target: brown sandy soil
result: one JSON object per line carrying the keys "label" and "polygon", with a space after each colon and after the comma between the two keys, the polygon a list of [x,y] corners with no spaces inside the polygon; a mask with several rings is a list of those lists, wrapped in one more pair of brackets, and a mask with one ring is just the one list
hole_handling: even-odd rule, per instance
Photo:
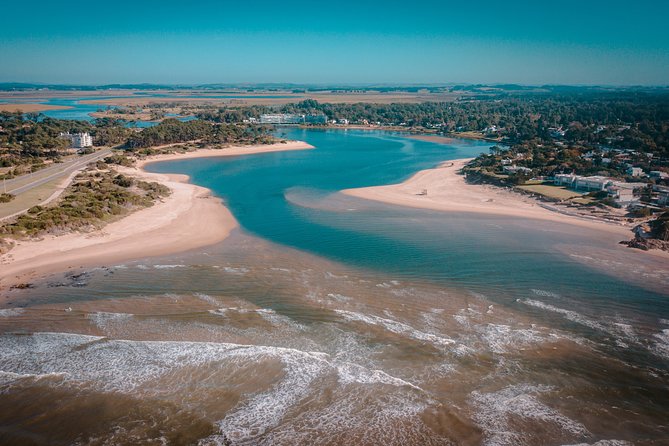
{"label": "brown sandy soil", "polygon": [[[250,93],[246,95],[235,93],[231,94],[250,97],[228,98],[204,98],[192,93],[186,96],[180,96],[165,98],[132,97],[113,99],[95,99],[84,101],[82,103],[123,106],[144,106],[150,104],[175,103],[205,105],[209,104],[248,105],[278,105],[298,102],[308,99],[313,99],[323,103],[356,103],[360,102],[369,103],[415,103],[431,101],[453,101],[457,96],[449,94],[423,94],[401,93],[362,93],[358,94],[344,93],[311,93],[297,94],[277,92],[269,93]],[[290,96],[282,98],[252,98],[258,95]]]}
{"label": "brown sandy soil", "polygon": [[49,105],[41,104],[26,104],[14,103],[12,104],[0,104],[0,112],[6,111],[13,112],[18,112],[27,113],[44,111],[51,110],[57,110],[70,109],[74,107],[66,106]]}
{"label": "brown sandy soil", "polygon": [[40,240],[19,241],[13,249],[0,257],[0,287],[7,287],[15,284],[29,282],[49,274],[74,267],[103,265],[130,260],[177,253],[214,244],[225,239],[237,225],[236,220],[219,199],[212,196],[209,190],[189,183],[185,175],[164,175],[145,172],[142,168],[147,163],[172,159],[244,155],[278,151],[308,149],[313,147],[297,140],[281,144],[231,147],[227,149],[208,149],[183,154],[161,155],[143,160],[137,168],[117,168],[124,174],[164,184],[172,190],[171,195],[151,207],[137,211],[92,233],[73,233],[61,236],[47,236]]}

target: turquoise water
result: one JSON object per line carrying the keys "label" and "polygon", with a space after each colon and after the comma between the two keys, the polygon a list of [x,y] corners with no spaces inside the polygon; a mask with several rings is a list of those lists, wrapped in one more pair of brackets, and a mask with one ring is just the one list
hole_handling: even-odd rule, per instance
{"label": "turquoise water", "polygon": [[[143,93],[137,93],[131,96],[101,96],[66,98],[52,98],[39,103],[50,105],[67,106],[72,108],[60,110],[48,110],[40,112],[46,116],[57,119],[74,120],[93,121],[94,119],[90,114],[96,112],[101,109],[106,109],[108,105],[98,104],[91,104],[80,102],[87,100],[126,99],[130,99],[134,97],[149,98],[164,98],[168,103],[171,98],[178,98],[189,97],[182,95],[160,94],[151,93],[147,94]],[[196,98],[215,99],[242,99],[240,98],[255,99],[289,98],[295,96],[269,95],[236,95],[197,95]],[[154,122],[141,122],[134,123],[133,127],[145,128],[158,124]],[[187,121],[193,119],[192,117],[178,118],[183,121]],[[21,102],[33,103],[35,100],[25,100]]]}
{"label": "turquoise water", "polygon": [[341,189],[396,183],[423,169],[434,167],[445,160],[472,157],[488,149],[490,143],[461,140],[449,145],[414,140],[384,132],[288,129],[282,133],[290,139],[304,140],[315,146],[315,150],[275,153],[242,157],[177,161],[149,165],[148,170],[156,172],[177,172],[189,175],[194,183],[207,187],[223,198],[244,230],[268,240],[352,265],[379,270],[404,279],[425,279],[451,286],[500,290],[511,299],[524,296],[532,289],[544,289],[549,283],[552,290],[586,299],[589,305],[608,304],[613,300],[632,303],[640,312],[664,318],[669,317],[669,306],[665,297],[586,266],[556,249],[555,245],[566,244],[579,248],[573,252],[582,253],[602,244],[596,234],[586,230],[575,231],[558,224],[509,218],[489,218],[477,215],[458,215],[379,205],[337,194]]}

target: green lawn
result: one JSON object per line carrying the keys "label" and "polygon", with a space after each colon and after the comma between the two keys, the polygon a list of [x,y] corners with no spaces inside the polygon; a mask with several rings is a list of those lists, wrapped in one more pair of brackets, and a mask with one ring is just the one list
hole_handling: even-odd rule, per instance
{"label": "green lawn", "polygon": [[8,203],[0,203],[0,219],[31,207],[42,203],[46,199],[55,191],[59,184],[63,182],[63,177],[60,177],[16,196],[15,199]]}
{"label": "green lawn", "polygon": [[517,186],[519,189],[544,196],[548,198],[560,200],[567,200],[573,198],[577,198],[582,196],[582,194],[575,192],[564,187],[544,184],[533,184],[531,185],[527,185]]}

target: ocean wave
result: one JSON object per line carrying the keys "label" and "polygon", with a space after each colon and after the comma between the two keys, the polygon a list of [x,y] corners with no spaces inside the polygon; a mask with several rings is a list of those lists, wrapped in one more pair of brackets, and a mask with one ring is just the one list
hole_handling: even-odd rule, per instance
{"label": "ocean wave", "polygon": [[535,295],[543,297],[548,297],[559,298],[560,296],[561,295],[549,291],[537,289],[531,289],[531,290]]}
{"label": "ocean wave", "polygon": [[220,268],[227,273],[231,274],[240,275],[244,275],[250,271],[248,268],[240,267],[233,267],[225,266]]}
{"label": "ocean wave", "polygon": [[[576,439],[585,439],[591,435],[585,426],[567,417],[538,400],[536,396],[553,390],[550,386],[521,384],[509,386],[495,392],[483,393],[477,391],[471,392],[471,399],[474,406],[478,409],[474,416],[475,421],[483,429],[485,436],[485,444],[498,446],[505,445],[517,445],[534,444],[530,436],[530,432],[539,432],[543,430],[553,431],[557,428],[564,433],[572,436]],[[517,418],[527,428],[520,430],[511,428],[511,424],[517,424]]]}
{"label": "ocean wave", "polygon": [[503,354],[512,351],[522,350],[528,348],[550,341],[556,341],[560,339],[557,335],[551,334],[547,336],[540,332],[534,329],[516,329],[507,325],[497,324],[486,324],[482,329],[482,337],[493,353]]}
{"label": "ocean wave", "polygon": [[659,333],[655,334],[654,336],[656,340],[654,344],[654,350],[658,355],[663,357],[669,359],[669,329],[664,329]]}
{"label": "ocean wave", "polygon": [[535,300],[527,299],[523,300],[519,299],[517,301],[526,305],[563,315],[567,319],[571,321],[588,327],[600,331],[609,333],[610,331],[604,325],[585,316],[575,311],[565,309],[561,308]]}
{"label": "ocean wave", "polygon": [[220,316],[227,317],[232,313],[245,314],[256,314],[273,325],[280,326],[288,326],[302,330],[307,329],[303,325],[299,324],[288,317],[278,314],[274,310],[270,309],[258,308],[254,309],[237,307],[226,307],[213,310],[209,310],[209,313]]}
{"label": "ocean wave", "polygon": [[214,305],[220,305],[220,302],[215,298],[209,295],[202,293],[194,293],[194,296],[199,299],[207,303]]}
{"label": "ocean wave", "polygon": [[93,322],[96,327],[105,332],[109,332],[109,330],[119,328],[118,325],[124,326],[129,320],[133,318],[133,315],[128,313],[95,312],[87,315],[87,318]]}
{"label": "ocean wave", "polygon": [[383,318],[373,315],[366,315],[359,313],[343,310],[334,310],[348,321],[362,322],[370,325],[379,326],[393,333],[409,337],[416,340],[428,342],[439,347],[450,345],[456,343],[452,339],[430,333],[423,332],[401,322],[390,319]]}
{"label": "ocean wave", "polygon": [[22,314],[26,311],[22,308],[9,308],[5,309],[0,309],[0,317],[7,317],[5,318],[17,316]]}
{"label": "ocean wave", "polygon": [[327,296],[332,299],[339,302],[349,302],[353,300],[352,298],[341,294],[335,293],[329,293]]}
{"label": "ocean wave", "polygon": [[562,445],[565,446],[634,446],[634,444],[630,442],[622,440],[601,440],[594,443],[583,443],[568,445]]}
{"label": "ocean wave", "polygon": [[[79,385],[84,384],[100,391],[120,392],[135,395],[161,395],[167,386],[171,395],[178,391],[173,382],[184,384],[184,392],[192,393],[200,386],[203,391],[212,386],[214,374],[220,374],[220,385],[224,386],[230,373],[250,367],[263,369],[263,364],[280,363],[282,374],[269,374],[266,388],[257,384],[258,391],[244,396],[218,423],[221,433],[237,442],[253,442],[281,425],[287,413],[298,408],[305,397],[320,392],[322,380],[334,379],[334,391],[342,396],[334,405],[347,399],[348,411],[340,415],[353,419],[378,397],[378,385],[391,386],[383,392],[384,398],[375,402],[376,410],[382,411],[389,398],[398,400],[388,410],[394,410],[399,414],[408,410],[412,400],[423,408],[432,400],[418,386],[379,370],[370,369],[358,364],[339,361],[324,352],[309,352],[290,348],[226,343],[115,340],[102,337],[61,333],[37,333],[30,335],[0,335],[0,363],[3,369],[0,378],[9,383],[22,377],[47,375],[58,376],[60,384]],[[192,372],[179,376],[195,367],[201,370],[209,370],[206,380],[189,379]],[[356,400],[362,389],[369,394],[368,399]],[[347,390],[348,386],[357,386],[355,391]],[[307,410],[304,416],[311,416],[311,411]]]}

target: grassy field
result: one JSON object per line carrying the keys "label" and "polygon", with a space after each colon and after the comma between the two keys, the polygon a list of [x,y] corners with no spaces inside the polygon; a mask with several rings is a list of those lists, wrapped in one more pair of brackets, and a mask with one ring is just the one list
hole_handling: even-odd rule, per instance
{"label": "grassy field", "polygon": [[527,185],[517,186],[518,188],[527,192],[538,194],[551,199],[562,200],[568,200],[574,198],[580,197],[583,195],[563,187],[541,184],[534,184],[532,185]]}
{"label": "grassy field", "polygon": [[65,176],[55,179],[16,196],[10,203],[0,203],[0,218],[3,218],[13,214],[27,209],[33,206],[41,204],[45,199],[49,198],[63,181]]}

